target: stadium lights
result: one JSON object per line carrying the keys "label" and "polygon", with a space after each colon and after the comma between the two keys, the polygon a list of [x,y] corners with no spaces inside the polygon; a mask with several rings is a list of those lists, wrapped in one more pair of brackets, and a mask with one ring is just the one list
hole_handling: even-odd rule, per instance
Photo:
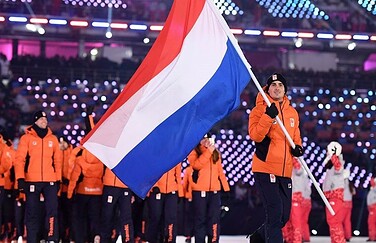
{"label": "stadium lights", "polygon": [[11,22],[20,22],[22,23],[27,22],[27,18],[25,17],[20,17],[12,16],[7,19]]}
{"label": "stadium lights", "polygon": [[348,45],[348,50],[352,51],[353,50],[355,49],[356,45],[356,43],[354,42],[350,42]]}
{"label": "stadium lights", "polygon": [[241,29],[230,29],[230,31],[234,34],[242,34],[243,32],[243,30]]}
{"label": "stadium lights", "polygon": [[281,33],[281,36],[284,37],[297,37],[298,35],[298,33],[297,32],[293,32],[285,31]]}
{"label": "stadium lights", "polygon": [[257,36],[261,35],[261,31],[259,30],[254,30],[246,29],[245,31],[244,29],[244,34],[248,35],[252,35]]}
{"label": "stadium lights", "polygon": [[76,20],[78,21],[70,21],[70,25],[72,26],[81,27],[86,27],[88,26],[88,22],[86,21],[80,21]]}
{"label": "stadium lights", "polygon": [[128,24],[124,23],[111,23],[110,26],[112,29],[126,29],[128,28]]}
{"label": "stadium lights", "polygon": [[105,35],[107,39],[108,37],[108,39],[112,38],[113,35],[111,31],[112,30],[108,30]]}
{"label": "stadium lights", "polygon": [[352,36],[352,39],[357,40],[369,40],[370,37],[368,35],[364,35],[356,34]]}
{"label": "stadium lights", "polygon": [[155,31],[161,31],[163,29],[163,25],[151,25],[149,28],[150,30]]}
{"label": "stadium lights", "polygon": [[351,35],[347,34],[337,34],[336,36],[335,34],[335,39],[340,40],[349,40],[353,37]]}
{"label": "stadium lights", "polygon": [[4,22],[5,21],[5,17],[1,16],[0,17],[0,22]]}
{"label": "stadium lights", "polygon": [[135,30],[147,30],[147,26],[142,24],[130,24],[129,27],[130,29]]}
{"label": "stadium lights", "polygon": [[67,24],[67,20],[61,19],[50,19],[49,22],[49,24],[54,25],[65,25]]}
{"label": "stadium lights", "polygon": [[276,37],[280,35],[280,32],[279,31],[275,31],[265,30],[264,32],[263,30],[263,35],[266,36],[272,36]]}
{"label": "stadium lights", "polygon": [[30,21],[30,23],[37,24],[47,24],[48,22],[47,18],[31,18]]}
{"label": "stadium lights", "polygon": [[295,47],[298,48],[302,47],[303,43],[303,42],[302,38],[296,38],[295,40],[294,38]]}

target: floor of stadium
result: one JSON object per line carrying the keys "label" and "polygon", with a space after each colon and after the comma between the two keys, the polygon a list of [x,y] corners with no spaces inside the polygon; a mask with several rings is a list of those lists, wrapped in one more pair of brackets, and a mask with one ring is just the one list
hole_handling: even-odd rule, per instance
{"label": "floor of stadium", "polygon": [[[222,243],[247,243],[250,241],[245,237],[247,236],[221,236],[219,242]],[[320,236],[311,237],[311,243],[330,243],[330,237]],[[369,237],[354,237],[352,238],[351,238],[350,242],[362,242],[366,243],[368,238]],[[184,243],[185,241],[185,237],[182,236],[178,236],[177,239],[177,243]],[[192,243],[195,241],[193,240],[192,240]]]}

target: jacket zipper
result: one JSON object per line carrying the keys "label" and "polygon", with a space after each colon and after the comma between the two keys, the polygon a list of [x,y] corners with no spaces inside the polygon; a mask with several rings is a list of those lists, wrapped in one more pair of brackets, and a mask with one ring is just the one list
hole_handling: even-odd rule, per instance
{"label": "jacket zipper", "polygon": [[44,155],[43,157],[44,151],[44,138],[40,139],[42,140],[42,149],[41,164],[41,178],[42,180],[40,181],[43,181],[43,159]]}

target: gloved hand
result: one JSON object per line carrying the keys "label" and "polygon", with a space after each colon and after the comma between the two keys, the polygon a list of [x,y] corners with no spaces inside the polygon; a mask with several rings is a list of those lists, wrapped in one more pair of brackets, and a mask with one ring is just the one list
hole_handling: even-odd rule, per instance
{"label": "gloved hand", "polygon": [[271,104],[270,108],[269,105],[266,109],[266,112],[265,113],[270,117],[273,119],[279,114],[279,112],[276,106],[275,107],[275,103],[271,103]]}
{"label": "gloved hand", "polygon": [[293,148],[291,148],[291,152],[293,156],[298,157],[302,156],[304,153],[303,148],[299,145],[295,145],[295,146],[294,150]]}
{"label": "gloved hand", "polygon": [[18,182],[18,187],[19,191],[23,191],[26,190],[26,183],[24,178],[20,178],[16,181]]}
{"label": "gloved hand", "polygon": [[197,170],[193,170],[192,177],[192,181],[195,183],[197,183],[199,174],[199,171]]}
{"label": "gloved hand", "polygon": [[152,192],[156,194],[160,193],[160,188],[158,187],[153,187],[152,190]]}

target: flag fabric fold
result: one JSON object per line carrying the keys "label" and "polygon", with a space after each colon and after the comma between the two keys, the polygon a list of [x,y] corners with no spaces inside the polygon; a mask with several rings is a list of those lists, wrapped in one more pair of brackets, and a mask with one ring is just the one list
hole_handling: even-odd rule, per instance
{"label": "flag fabric fold", "polygon": [[140,197],[144,198],[150,189],[163,174],[183,160],[213,125],[239,106],[241,93],[251,78],[249,70],[250,66],[246,60],[229,28],[211,0],[175,0],[165,24],[153,46],[127,85],[93,129],[82,141],[84,147],[97,157]]}

